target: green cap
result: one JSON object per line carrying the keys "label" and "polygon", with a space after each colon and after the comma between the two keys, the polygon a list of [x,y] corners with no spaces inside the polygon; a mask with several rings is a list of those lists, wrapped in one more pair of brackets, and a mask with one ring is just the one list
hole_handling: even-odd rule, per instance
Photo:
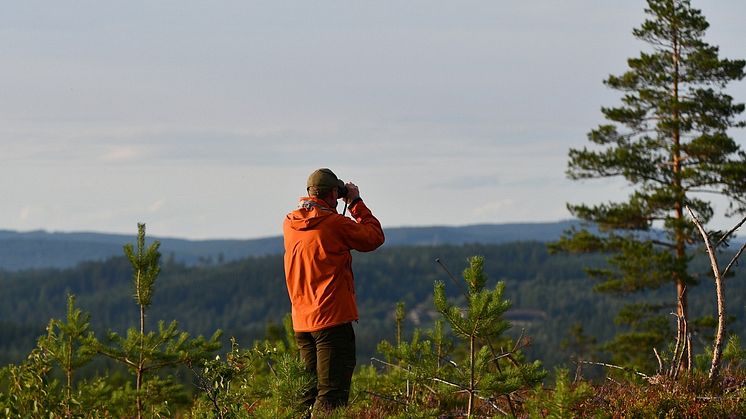
{"label": "green cap", "polygon": [[345,185],[343,181],[339,180],[335,174],[329,168],[321,168],[310,174],[307,181],[307,189],[311,187],[315,187],[322,191],[326,191],[330,190],[334,187],[343,188]]}

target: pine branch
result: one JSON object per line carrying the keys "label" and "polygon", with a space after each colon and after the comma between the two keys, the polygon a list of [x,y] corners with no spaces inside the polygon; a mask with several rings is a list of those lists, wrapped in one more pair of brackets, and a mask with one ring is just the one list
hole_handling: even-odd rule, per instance
{"label": "pine branch", "polygon": [[652,243],[657,245],[671,249],[675,249],[676,247],[676,245],[672,243],[658,240],[651,240]]}

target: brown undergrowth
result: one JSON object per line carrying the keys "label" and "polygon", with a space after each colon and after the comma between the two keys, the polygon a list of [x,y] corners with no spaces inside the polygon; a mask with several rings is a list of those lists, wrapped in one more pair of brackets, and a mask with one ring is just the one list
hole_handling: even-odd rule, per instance
{"label": "brown undergrowth", "polygon": [[746,417],[746,374],[742,371],[731,371],[723,375],[713,388],[705,372],[696,372],[689,374],[676,381],[662,379],[654,383],[641,381],[629,382],[609,381],[593,386],[593,394],[575,406],[574,411],[578,417],[609,417],[614,418],[639,417],[680,418],[737,418]]}

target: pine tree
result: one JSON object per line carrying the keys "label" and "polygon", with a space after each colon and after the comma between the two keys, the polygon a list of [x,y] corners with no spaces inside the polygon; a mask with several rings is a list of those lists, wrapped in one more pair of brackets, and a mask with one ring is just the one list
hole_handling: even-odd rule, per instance
{"label": "pine tree", "polygon": [[389,393],[393,389],[395,393],[394,399],[405,405],[406,416],[430,417],[437,414],[432,405],[434,401],[438,404],[447,403],[443,398],[449,393],[443,389],[445,385],[455,380],[451,371],[442,366],[452,354],[454,346],[445,332],[443,319],[437,319],[434,324],[433,329],[423,332],[419,329],[415,328],[409,341],[403,339],[402,334],[403,324],[406,317],[405,303],[400,301],[396,306],[394,313],[396,325],[396,341],[395,345],[385,340],[381,341],[376,349],[385,356],[386,361],[375,360],[389,367],[390,371],[385,376]]}
{"label": "pine tree", "polygon": [[[531,363],[526,362],[520,350],[522,338],[516,343],[504,334],[512,326],[504,318],[504,314],[510,307],[510,302],[503,298],[504,283],[498,283],[494,290],[486,289],[487,278],[484,272],[484,257],[475,256],[468,259],[468,266],[463,273],[468,290],[464,291],[465,307],[454,305],[447,301],[444,282],[435,282],[434,293],[435,308],[443,318],[436,320],[433,329],[422,333],[419,329],[415,329],[409,342],[398,334],[405,315],[403,303],[398,303],[395,313],[397,332],[396,345],[384,340],[378,344],[378,351],[386,356],[386,362],[378,361],[393,368],[384,381],[394,384],[395,389],[406,387],[406,394],[399,390],[393,399],[406,405],[406,417],[427,412],[424,417],[435,415],[432,404],[435,399],[439,405],[450,406],[456,403],[461,403],[460,394],[468,394],[466,413],[470,418],[478,410],[477,399],[484,400],[494,408],[498,408],[495,402],[498,398],[504,398],[515,416],[515,407],[510,394],[517,390],[532,388],[547,375],[538,361]],[[452,334],[445,332],[448,326]],[[452,395],[456,396],[452,401],[448,398]]]}
{"label": "pine tree", "polygon": [[[690,342],[687,337],[688,305],[687,290],[697,282],[688,268],[691,257],[687,246],[697,240],[695,227],[685,218],[684,209],[687,205],[696,211],[705,224],[714,214],[713,205],[703,197],[711,193],[725,197],[729,203],[727,216],[746,213],[746,155],[728,133],[729,128],[744,127],[744,122],[735,120],[745,108],[722,91],[728,83],[744,78],[744,60],[720,59],[718,47],[707,44],[703,39],[708,23],[700,11],[691,7],[689,0],[648,0],[647,19],[633,31],[634,36],[650,45],[650,50],[628,60],[629,70],[619,76],[610,76],[604,83],[622,94],[620,106],[601,108],[608,122],[591,131],[587,137],[594,147],[570,150],[567,175],[572,179],[622,177],[633,190],[626,201],[604,203],[592,206],[571,204],[567,206],[573,215],[596,226],[597,232],[586,229],[568,231],[554,249],[578,252],[603,252],[611,255],[606,268],[589,270],[590,277],[600,280],[597,290],[622,294],[657,288],[670,283],[676,288],[677,339],[681,351],[690,352]],[[632,341],[649,336],[650,330],[637,330],[624,338]],[[654,231],[662,231],[666,234],[660,238]]]}
{"label": "pine tree", "polygon": [[[447,302],[444,282],[435,282],[434,299],[436,310],[444,317],[455,336],[468,344],[465,366],[458,370],[459,376],[455,384],[468,393],[467,416],[472,417],[476,397],[491,398],[502,395],[509,395],[515,390],[532,386],[541,381],[546,375],[539,362],[525,363],[517,349],[518,345],[511,349],[498,354],[493,344],[502,339],[503,344],[507,343],[504,334],[512,325],[503,317],[511,305],[509,301],[503,298],[504,283],[499,282],[493,290],[485,289],[487,278],[484,272],[484,257],[475,256],[468,259],[469,264],[462,274],[468,286],[466,297],[466,307],[462,308]],[[505,365],[500,364],[501,359],[507,361]]]}
{"label": "pine tree", "polygon": [[73,417],[73,406],[76,402],[73,397],[73,380],[75,371],[81,367],[89,363],[95,354],[93,348],[87,344],[93,337],[90,325],[90,315],[84,313],[75,306],[75,298],[72,294],[68,298],[66,320],[52,319],[47,328],[47,335],[40,338],[38,342],[38,347],[43,350],[48,358],[60,367],[65,376],[65,390],[62,404],[64,417]]}
{"label": "pine tree", "polygon": [[[75,297],[68,295],[66,319],[51,319],[47,328],[47,334],[39,338],[35,347],[24,362],[19,365],[9,365],[0,370],[0,386],[7,394],[0,393],[0,412],[4,412],[5,417],[77,417],[86,418],[102,416],[102,406],[106,405],[109,399],[106,394],[96,394],[98,389],[95,383],[90,383],[83,380],[74,384],[76,372],[91,361],[96,352],[88,343],[94,339],[89,320],[91,316],[75,306]],[[62,386],[58,378],[60,371],[65,380]]]}
{"label": "pine tree", "polygon": [[124,338],[114,332],[110,332],[104,344],[93,338],[91,343],[97,351],[125,365],[135,375],[135,412],[139,419],[143,415],[147,389],[152,396],[151,402],[166,402],[180,390],[173,381],[155,376],[146,383],[146,373],[152,373],[166,368],[199,365],[209,358],[211,353],[220,348],[219,338],[222,332],[218,331],[208,340],[202,337],[190,338],[189,334],[179,330],[177,322],[173,321],[167,327],[164,321],[158,321],[158,332],[146,331],[146,310],[151,304],[155,283],[160,271],[160,262],[159,242],[155,241],[146,250],[145,245],[145,224],[138,224],[137,248],[129,244],[124,246],[124,250],[133,268],[134,299],[139,308],[140,316],[139,328],[130,328]]}

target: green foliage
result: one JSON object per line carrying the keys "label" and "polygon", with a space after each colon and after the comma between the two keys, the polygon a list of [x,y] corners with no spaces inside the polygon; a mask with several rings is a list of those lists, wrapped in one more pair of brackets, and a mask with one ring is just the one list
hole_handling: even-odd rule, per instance
{"label": "green foliage", "polygon": [[405,303],[401,301],[397,303],[395,315],[396,327],[396,341],[397,345],[401,345],[402,328],[402,324],[404,320],[405,316]]}
{"label": "green foliage", "polygon": [[499,337],[503,333],[510,328],[510,324],[503,319],[503,315],[510,307],[510,301],[501,299],[505,288],[504,283],[498,283],[493,291],[483,289],[486,282],[486,277],[483,270],[484,262],[484,257],[472,257],[469,261],[469,265],[464,272],[464,277],[469,287],[469,293],[467,297],[468,307],[464,310],[447,302],[444,282],[436,282],[435,286],[434,299],[436,309],[447,320],[455,335],[463,339]]}
{"label": "green foliage", "polygon": [[746,350],[741,346],[740,339],[737,335],[731,335],[728,339],[727,343],[723,352],[723,361],[728,363],[728,369],[742,369],[746,360]]}
{"label": "green foliage", "polygon": [[[723,350],[722,359],[725,371],[736,371],[743,370],[746,363],[746,350],[741,345],[741,338],[737,335],[730,335]],[[699,370],[706,371],[710,368],[712,360],[712,346],[708,346],[703,353],[695,355],[695,362]]]}
{"label": "green foliage", "polygon": [[142,307],[149,307],[151,303],[155,282],[160,272],[160,259],[161,255],[158,250],[161,242],[155,241],[149,247],[145,248],[145,224],[138,222],[137,249],[135,250],[131,243],[124,246],[124,252],[131,264],[133,269],[134,295],[136,303]]}
{"label": "green foliage", "polygon": [[385,357],[391,370],[388,375],[388,388],[380,389],[391,397],[407,406],[407,411],[417,411],[427,404],[428,400],[433,397],[441,398],[445,393],[441,380],[448,380],[448,372],[441,367],[436,345],[429,339],[422,339],[420,330],[415,330],[410,342],[404,341],[395,346],[384,340],[379,344],[378,349]]}
{"label": "green foliage", "polygon": [[247,350],[240,349],[234,340],[225,361],[218,357],[205,363],[204,367],[197,373],[199,386],[202,393],[191,409],[191,418],[242,418],[246,417],[287,418],[300,417],[305,409],[301,402],[305,393],[314,385],[314,379],[297,355],[289,352],[282,342],[256,342],[252,348]]}
{"label": "green foliage", "polygon": [[569,373],[567,369],[559,368],[555,370],[555,386],[553,391],[547,391],[539,385],[528,400],[526,409],[531,418],[562,419],[580,417],[578,410],[580,404],[593,395],[593,389],[588,382],[571,383],[569,379]]}
{"label": "green foliage", "polygon": [[[89,315],[83,314],[81,310],[75,307],[75,296],[69,295],[68,301],[66,321],[55,319],[51,320],[47,329],[48,333],[39,339],[38,346],[45,354],[48,359],[58,366],[64,374],[66,379],[64,397],[62,405],[67,417],[73,410],[72,404],[79,404],[73,397],[73,378],[76,370],[89,363],[95,354],[94,349],[86,343],[92,339],[94,334],[90,330]],[[80,407],[74,410],[81,411]]]}
{"label": "green foliage", "polygon": [[[48,334],[39,338],[37,346],[23,363],[19,365],[10,364],[0,371],[2,393],[0,393],[0,411],[4,411],[7,417],[78,417],[85,418],[118,417],[129,415],[135,393],[128,388],[113,388],[111,376],[104,376],[91,380],[73,381],[74,372],[90,362],[94,354],[89,342],[92,336],[88,331],[88,316],[74,306],[74,296],[69,296],[67,321],[51,319]],[[61,371],[66,383],[61,384],[57,377]]]}
{"label": "green foliage", "polygon": [[158,332],[152,331],[141,336],[135,328],[130,328],[124,338],[115,332],[111,332],[104,341],[96,341],[90,342],[98,352],[125,365],[130,369],[140,368],[143,373],[181,365],[196,365],[208,355],[221,347],[219,340],[221,332],[217,331],[209,340],[201,336],[191,339],[189,333],[179,330],[177,321],[172,321],[167,327],[164,321],[158,321]]}
{"label": "green foliage", "polygon": [[294,335],[295,334],[292,323],[292,315],[288,311],[283,318],[283,327],[285,332],[285,336],[283,342],[286,348],[288,353],[295,355],[299,355],[299,349],[296,341]]}
{"label": "green foliage", "polygon": [[560,346],[562,349],[569,350],[571,358],[576,361],[583,360],[587,360],[592,358],[596,351],[597,339],[592,336],[588,336],[585,332],[583,326],[580,322],[575,322],[570,328],[568,337],[562,340]]}
{"label": "green foliage", "polygon": [[297,417],[305,411],[304,406],[298,402],[315,384],[315,380],[312,374],[308,372],[299,357],[286,353],[274,356],[275,361],[272,365],[272,374],[269,387],[272,397],[271,409],[272,417],[280,417],[280,415],[285,414],[289,417]]}
{"label": "green foliage", "polygon": [[52,368],[51,361],[41,349],[34,349],[23,363],[19,365],[8,365],[0,371],[3,391],[0,395],[0,411],[8,417],[35,417],[48,416],[56,412],[62,400],[62,393],[59,389],[59,382],[55,380],[50,382],[46,379]]}
{"label": "green foliage", "polygon": [[630,330],[616,334],[613,339],[604,343],[600,348],[612,354],[611,363],[652,374],[659,368],[653,349],[662,351],[667,342],[672,338],[669,318],[660,314],[662,307],[658,305],[646,303],[636,303],[623,306],[614,322],[628,326]]}
{"label": "green foliage", "polygon": [[[186,405],[189,401],[183,385],[172,376],[156,373],[182,366],[198,366],[221,346],[219,330],[208,341],[200,336],[192,340],[187,332],[178,331],[176,320],[167,325],[160,320],[157,332],[144,333],[144,308],[148,306],[160,268],[157,242],[144,252],[145,225],[139,224],[138,247],[136,253],[131,246],[125,248],[134,269],[136,300],[140,306],[141,320],[140,329],[130,328],[125,338],[112,331],[103,343],[91,332],[90,317],[75,306],[75,297],[68,295],[66,321],[51,319],[46,335],[39,338],[37,347],[22,365],[10,365],[2,370],[3,390],[0,405],[9,416],[30,417],[79,417],[124,416],[173,417],[174,407]],[[134,391],[130,385],[114,386],[114,377],[103,376],[89,381],[74,382],[75,371],[91,362],[98,352],[126,366],[137,377]],[[63,392],[58,391],[60,384],[54,373],[60,371],[65,378]]]}
{"label": "green foliage", "polygon": [[[406,341],[397,336],[397,344],[393,345],[384,339],[378,345],[378,351],[385,356],[390,371],[373,385],[357,384],[361,388],[374,389],[386,395],[386,399],[391,399],[404,406],[402,414],[414,417],[428,417],[436,414],[437,408],[449,405],[450,397],[447,385],[452,379],[452,370],[444,368],[445,364],[453,365],[447,360],[453,352],[454,344],[446,337],[442,319],[437,319],[433,329],[424,332],[424,340],[422,336],[423,332],[418,329],[414,330],[410,341]],[[401,322],[405,317],[404,303],[399,302],[396,307],[397,331],[403,326]]]}

